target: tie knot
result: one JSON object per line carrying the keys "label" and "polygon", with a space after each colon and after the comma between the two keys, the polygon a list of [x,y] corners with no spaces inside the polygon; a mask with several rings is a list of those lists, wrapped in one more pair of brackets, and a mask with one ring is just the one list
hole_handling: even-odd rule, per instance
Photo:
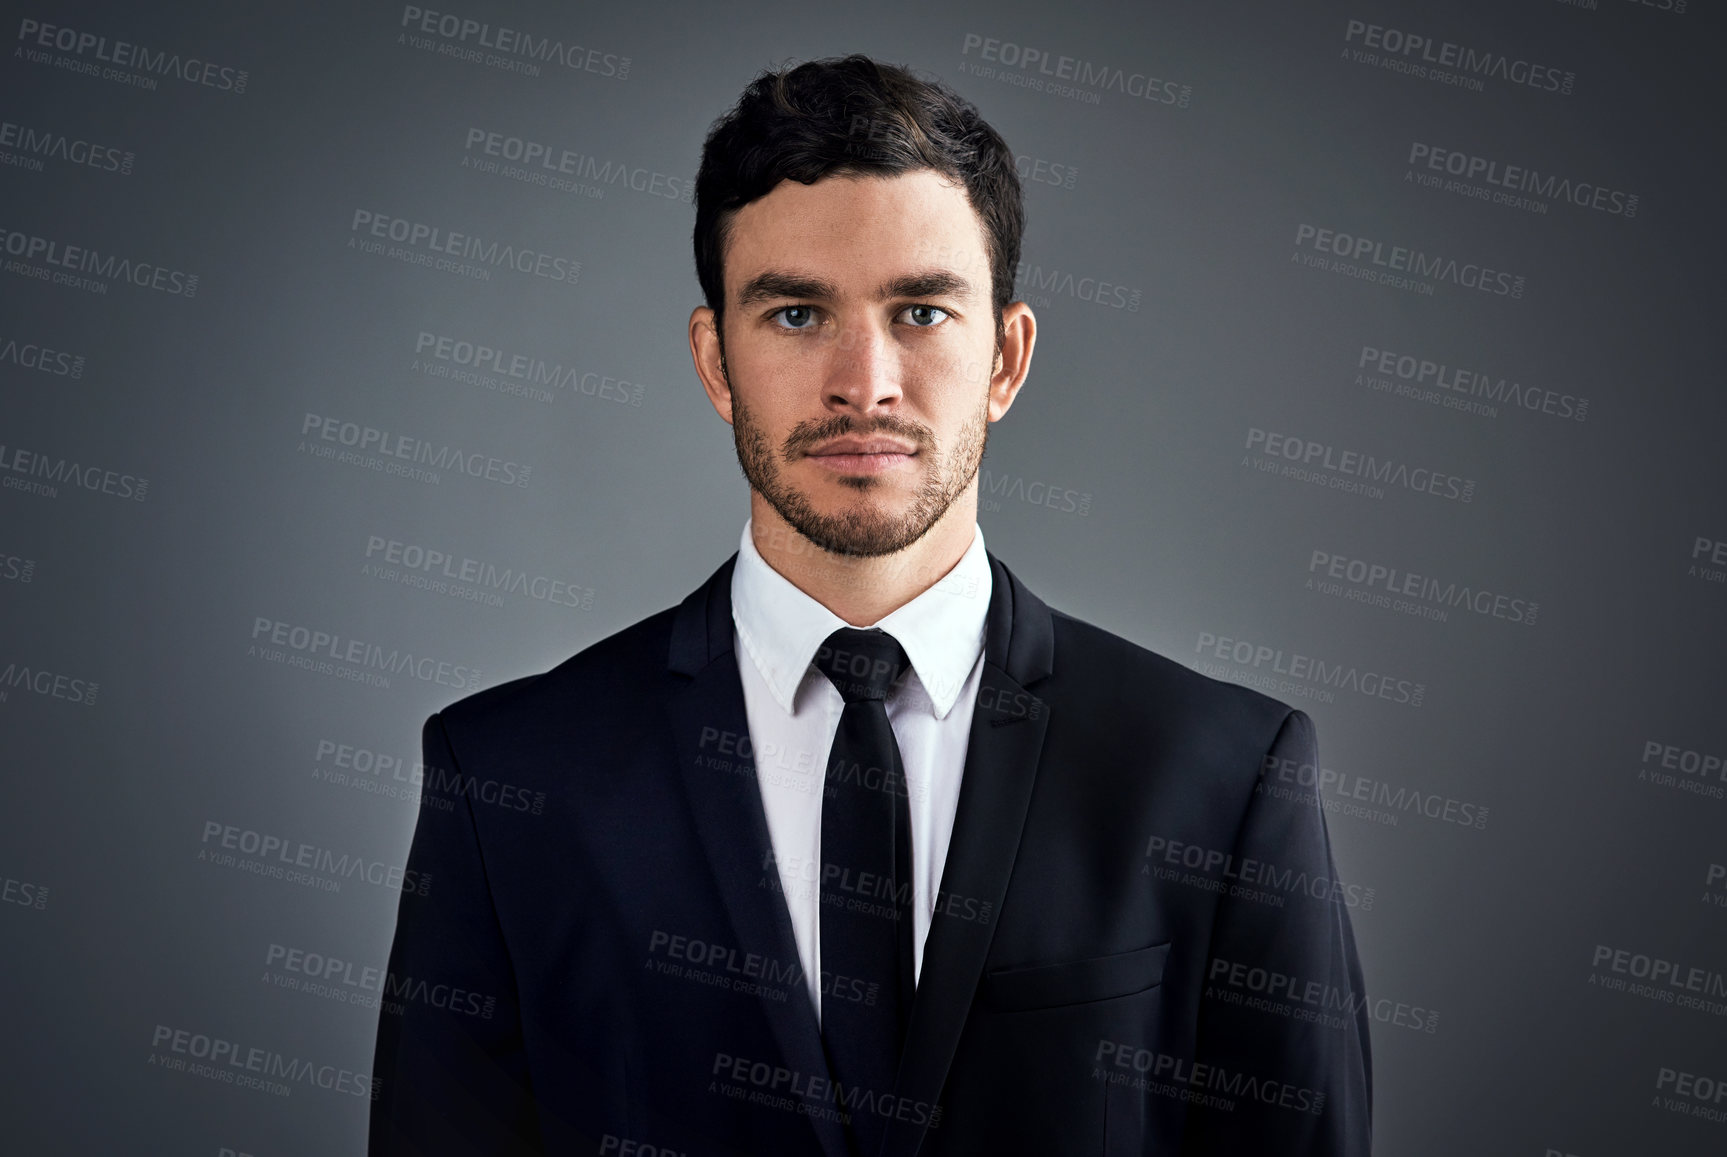
{"label": "tie knot", "polygon": [[862,700],[884,700],[891,686],[908,664],[908,657],[896,639],[881,629],[842,628],[829,636],[819,648],[813,661],[815,666],[833,682],[847,704]]}

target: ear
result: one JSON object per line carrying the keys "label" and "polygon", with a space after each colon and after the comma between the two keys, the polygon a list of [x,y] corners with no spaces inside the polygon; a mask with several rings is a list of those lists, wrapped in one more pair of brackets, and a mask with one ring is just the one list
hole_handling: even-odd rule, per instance
{"label": "ear", "polygon": [[695,368],[704,390],[716,411],[728,424],[732,422],[732,395],[723,360],[718,329],[719,319],[713,310],[705,306],[694,308],[689,323],[689,344]]}
{"label": "ear", "polygon": [[1003,311],[1004,335],[989,384],[989,421],[998,421],[1008,412],[1028,374],[1036,336],[1036,320],[1030,308],[1022,301],[1010,303]]}

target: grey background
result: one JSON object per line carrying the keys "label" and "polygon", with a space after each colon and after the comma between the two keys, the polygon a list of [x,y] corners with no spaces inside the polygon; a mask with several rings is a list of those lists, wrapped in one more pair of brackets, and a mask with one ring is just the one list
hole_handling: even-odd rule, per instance
{"label": "grey background", "polygon": [[[397,674],[376,687],[257,655],[260,616],[479,670],[473,688],[539,670],[681,597],[733,551],[748,505],[727,432],[696,387],[683,330],[695,303],[688,202],[607,183],[597,198],[463,168],[469,129],[496,131],[689,182],[707,126],[761,67],[857,50],[941,76],[975,102],[1023,159],[1029,213],[1021,286],[1041,324],[1029,385],[989,441],[981,521],[989,546],[1052,605],[1227,678],[1256,673],[1200,651],[1202,636],[1226,636],[1424,685],[1419,708],[1297,680],[1271,691],[1315,716],[1327,769],[1487,814],[1479,828],[1390,807],[1364,817],[1325,793],[1340,877],[1374,890],[1373,907],[1352,910],[1371,996],[1421,1009],[1424,1029],[1374,1023],[1376,1150],[1386,1154],[1711,1154],[1727,1146],[1727,1122],[1672,1109],[1661,1069],[1727,1079],[1727,1018],[1600,986],[1599,947],[1701,969],[1717,987],[1727,966],[1727,890],[1707,873],[1727,860],[1727,806],[1720,773],[1647,779],[1646,744],[1727,754],[1722,667],[1727,586],[1693,545],[1724,538],[1719,14],[1706,4],[1507,4],[585,5],[463,2],[443,9],[630,59],[626,78],[547,65],[532,77],[402,44],[402,5],[8,4],[0,121],[133,154],[129,174],[0,146],[0,230],[197,273],[190,298],[108,279],[106,293],[42,282],[0,253],[0,446],[149,480],[142,502],[80,488],[0,489],[0,878],[0,1041],[6,1148],[27,1153],[360,1153],[367,1100],[302,1081],[283,1097],[160,1068],[159,1025],[366,1075],[378,1011],[275,983],[272,944],[383,967],[399,893],[350,877],[328,892],[211,861],[213,822],[400,866],[418,810],[375,771],[332,783],[320,742],[415,759],[421,720],[468,689]],[[350,249],[355,210],[377,211],[581,261],[574,286],[500,268],[485,282]],[[1468,504],[1393,486],[1376,499],[1253,469],[1250,428],[1283,432],[1476,480]],[[1538,602],[1533,626],[1453,608],[1440,622],[1309,590],[1316,549]],[[445,472],[435,485],[311,456],[300,444],[311,412],[531,466],[526,488]],[[1583,422],[1504,405],[1488,417],[1359,385],[1362,346],[1399,351],[1590,401]],[[1554,201],[1535,213],[1405,181],[1420,142],[1638,194],[1635,217]],[[1295,262],[1302,223],[1479,263],[1527,278],[1517,299],[1438,281],[1427,295]],[[1350,60],[1352,18],[1574,72],[1569,95],[1488,79],[1477,92]],[[243,94],[162,76],[153,91],[24,56],[25,19],[246,69]],[[563,387],[541,402],[415,370],[419,333],[467,339],[641,387],[625,402]],[[573,583],[585,606],[511,593],[492,606],[367,574],[371,536]],[[1189,86],[1184,108],[1101,89],[1094,104],[974,74],[983,53],[970,34]],[[1065,273],[1134,290],[1138,308],[1111,308],[1060,291]],[[33,690],[41,671],[100,686],[92,703]],[[84,358],[79,376],[29,368],[27,346]]]}

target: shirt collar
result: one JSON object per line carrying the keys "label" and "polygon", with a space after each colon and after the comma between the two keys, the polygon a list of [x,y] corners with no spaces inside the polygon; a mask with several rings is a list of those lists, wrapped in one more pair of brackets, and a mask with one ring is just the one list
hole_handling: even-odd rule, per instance
{"label": "shirt collar", "polygon": [[[983,648],[984,626],[991,595],[992,579],[981,528],[974,525],[973,541],[952,569],[925,590],[872,625],[887,631],[899,642],[932,705],[935,717],[942,720],[951,711]],[[772,568],[754,547],[750,520],[746,520],[732,577],[732,614],[741,642],[780,706],[792,715],[796,693],[821,643],[834,631],[850,625]]]}

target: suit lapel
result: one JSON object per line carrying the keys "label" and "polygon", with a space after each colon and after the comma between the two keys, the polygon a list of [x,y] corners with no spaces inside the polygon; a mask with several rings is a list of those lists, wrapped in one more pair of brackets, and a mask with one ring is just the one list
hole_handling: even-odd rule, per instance
{"label": "suit lapel", "polygon": [[[736,755],[738,739],[748,735],[747,714],[733,646],[730,589],[734,556],[680,605],[674,618],[668,666],[690,680],[672,692],[668,706],[683,782],[696,826],[739,946],[778,961],[799,960],[788,908],[778,889],[759,887],[772,847],[753,766]],[[810,1078],[830,1079],[815,1012],[799,978],[788,1000],[758,1002],[778,1042],[787,1067]],[[847,1157],[843,1128],[838,1122],[818,1114],[808,1117],[827,1157]]]}
{"label": "suit lapel", "polygon": [[[953,903],[941,905],[931,923],[895,1094],[913,1108],[890,1121],[882,1151],[883,1157],[909,1157],[916,1152],[929,1125],[925,1109],[937,1103],[969,1012],[1005,896],[1025,822],[1049,717],[1049,706],[1027,689],[1051,673],[1053,657],[1053,633],[1049,609],[991,554],[992,594],[986,624],[985,655],[952,834],[939,889]],[[970,901],[988,905],[988,921],[951,913],[976,913]]]}
{"label": "suit lapel", "polygon": [[[958,902],[933,917],[895,1092],[897,1099],[927,1106],[937,1103],[969,1012],[1015,862],[1048,722],[1049,706],[1029,690],[1052,671],[1053,637],[1050,610],[991,553],[992,593],[986,620],[984,661],[941,892]],[[757,886],[772,846],[753,768],[746,774],[712,769],[708,758],[718,756],[715,735],[747,736],[747,717],[733,644],[730,588],[735,554],[676,609],[667,666],[690,681],[672,692],[669,708],[685,788],[716,883],[739,943],[782,960],[798,958],[788,908],[778,891]],[[806,998],[761,1002],[789,1068],[813,1076],[829,1077],[814,1009]],[[883,1157],[909,1157],[917,1151],[927,1126],[911,1123],[923,1114],[911,1111],[889,1120]],[[843,1127],[825,1114],[810,1119],[827,1157],[846,1157]],[[990,905],[988,921],[946,913],[974,911],[969,901]]]}

